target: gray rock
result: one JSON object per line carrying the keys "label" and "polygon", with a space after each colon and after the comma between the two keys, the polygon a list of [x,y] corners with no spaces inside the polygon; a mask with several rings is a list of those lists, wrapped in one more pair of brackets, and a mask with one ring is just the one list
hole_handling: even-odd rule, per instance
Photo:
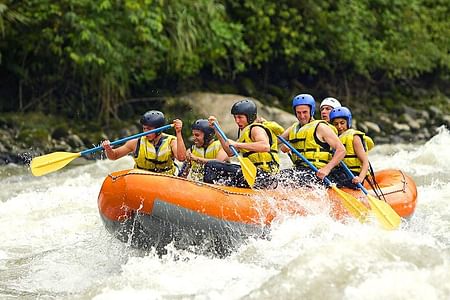
{"label": "gray rock", "polygon": [[[245,98],[249,98],[241,95],[229,94],[202,93],[198,92],[188,94],[178,99],[186,103],[203,118],[207,118],[212,115],[216,116],[222,128],[229,138],[233,139],[237,137],[237,127],[230,112],[232,106],[235,102]],[[275,121],[285,128],[293,124],[297,119],[293,114],[274,107],[263,106],[260,101],[250,98],[257,104],[258,110],[258,116],[265,118],[266,120]]]}
{"label": "gray rock", "polygon": [[410,128],[416,131],[420,129],[421,126],[420,125],[410,114],[406,113],[402,115],[403,116],[406,122]]}
{"label": "gray rock", "polygon": [[364,122],[359,122],[354,125],[351,126],[354,127],[366,133],[366,132],[370,131],[369,130],[367,126]]}
{"label": "gray rock", "polygon": [[431,135],[428,129],[428,128],[425,127],[424,129],[423,127],[421,131],[425,138],[426,139],[432,138],[431,137]]}
{"label": "gray rock", "polygon": [[381,131],[381,130],[378,124],[374,123],[375,122],[365,121],[364,123],[367,127],[369,132],[371,132],[380,133]]}
{"label": "gray rock", "polygon": [[397,131],[410,131],[410,127],[407,124],[394,122],[393,125],[394,129]]}
{"label": "gray rock", "polygon": [[65,127],[59,126],[54,129],[51,135],[52,138],[55,139],[61,139],[67,137],[69,134],[68,129]]}
{"label": "gray rock", "polygon": [[405,113],[406,114],[411,116],[414,117],[420,114],[420,111],[409,106],[403,104],[402,107]]}
{"label": "gray rock", "polygon": [[382,123],[380,124],[392,126],[392,121],[390,117],[384,114],[379,116],[379,121]]}
{"label": "gray rock", "polygon": [[297,121],[297,118],[292,114],[286,112],[278,108],[274,107],[265,106],[261,106],[259,110],[259,115],[264,118],[270,121],[275,121],[281,125],[286,128],[290,126],[295,122]]}
{"label": "gray rock", "polygon": [[428,121],[430,118],[430,113],[428,111],[424,110],[423,109],[420,113],[423,118]]}
{"label": "gray rock", "polygon": [[8,149],[4,146],[2,141],[0,141],[0,152],[7,152]]}
{"label": "gray rock", "polygon": [[67,139],[67,143],[72,147],[76,148],[80,148],[84,147],[84,144],[79,136],[75,134],[70,134]]}
{"label": "gray rock", "polygon": [[443,122],[444,120],[444,125],[446,125],[449,129],[450,127],[450,115],[446,115],[442,117]]}
{"label": "gray rock", "polygon": [[71,146],[67,144],[64,140],[52,140],[52,146],[55,152],[56,151],[61,151],[68,152],[72,151],[72,150]]}
{"label": "gray rock", "polygon": [[398,133],[400,134],[399,135],[404,141],[409,142],[413,142],[414,140],[414,135],[407,131],[402,131]]}
{"label": "gray rock", "polygon": [[427,139],[426,135],[423,133],[419,133],[415,136],[416,140],[421,141],[423,141]]}
{"label": "gray rock", "polygon": [[424,128],[424,124],[425,125],[427,124],[427,120],[423,119],[424,118],[420,118],[416,120],[417,122],[420,126],[420,127]]}
{"label": "gray rock", "polygon": [[429,110],[430,113],[432,117],[440,117],[442,114],[441,110],[435,106],[431,105],[428,110]]}

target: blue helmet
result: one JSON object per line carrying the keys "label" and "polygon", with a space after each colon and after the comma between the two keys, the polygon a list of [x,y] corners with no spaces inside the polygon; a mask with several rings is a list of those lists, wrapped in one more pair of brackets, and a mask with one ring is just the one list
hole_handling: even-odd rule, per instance
{"label": "blue helmet", "polygon": [[208,146],[211,140],[213,139],[214,135],[214,129],[209,126],[209,124],[208,120],[204,119],[197,119],[192,125],[191,129],[194,130],[198,130],[203,132],[204,134],[204,147]]}
{"label": "blue helmet", "polygon": [[350,110],[346,107],[336,107],[338,108],[334,108],[330,113],[329,117],[331,122],[336,118],[344,118],[347,122],[348,129],[349,128],[351,128],[352,122],[352,115]]}
{"label": "blue helmet", "polygon": [[299,105],[306,105],[310,106],[310,116],[313,117],[315,112],[315,101],[312,95],[308,94],[300,94],[296,96],[295,96],[292,101],[292,107],[295,114],[295,107]]}

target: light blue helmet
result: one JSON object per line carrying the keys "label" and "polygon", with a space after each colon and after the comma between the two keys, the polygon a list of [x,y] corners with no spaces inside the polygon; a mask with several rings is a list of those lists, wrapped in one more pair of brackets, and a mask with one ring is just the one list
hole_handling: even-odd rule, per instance
{"label": "light blue helmet", "polygon": [[294,115],[295,113],[295,107],[299,105],[306,105],[310,106],[310,116],[313,117],[315,112],[315,101],[312,95],[308,94],[300,94],[296,96],[295,96],[292,101],[292,107],[294,111]]}
{"label": "light blue helmet", "polygon": [[349,128],[351,128],[352,124],[352,115],[350,110],[346,107],[336,107],[338,108],[334,108],[330,113],[329,117],[331,123],[336,118],[344,118],[347,122],[348,129]]}

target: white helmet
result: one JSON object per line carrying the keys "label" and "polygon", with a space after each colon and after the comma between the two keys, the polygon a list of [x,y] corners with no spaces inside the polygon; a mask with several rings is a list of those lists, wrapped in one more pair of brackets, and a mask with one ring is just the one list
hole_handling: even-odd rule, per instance
{"label": "white helmet", "polygon": [[341,103],[336,99],[331,97],[327,97],[321,102],[320,107],[320,108],[325,105],[331,106],[333,109],[339,107],[341,107]]}

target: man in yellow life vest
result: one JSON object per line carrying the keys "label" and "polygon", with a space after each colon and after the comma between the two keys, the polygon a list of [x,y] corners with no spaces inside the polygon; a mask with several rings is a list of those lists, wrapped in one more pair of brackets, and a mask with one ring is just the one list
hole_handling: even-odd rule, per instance
{"label": "man in yellow life vest", "polygon": [[352,128],[352,115],[350,110],[346,107],[340,107],[332,110],[330,114],[330,120],[338,130],[339,138],[345,147],[346,149],[346,154],[343,162],[345,163],[355,176],[352,181],[348,176],[346,181],[344,181],[344,185],[351,188],[357,189],[356,184],[361,183],[365,180],[368,173],[369,166],[368,151],[373,148],[374,145],[372,140],[362,132]]}
{"label": "man in yellow life vest", "polygon": [[184,171],[180,176],[185,177],[189,176],[194,180],[199,181],[203,181],[204,173],[204,166],[209,160],[225,161],[229,160],[227,153],[223,149],[219,141],[214,139],[214,129],[209,126],[209,121],[205,119],[197,119],[192,125],[193,145],[186,153],[186,167]]}
{"label": "man in yellow life vest", "polygon": [[[294,154],[290,156],[296,168],[283,170],[281,177],[286,184],[305,185],[313,183],[321,183],[326,175],[333,183],[336,174],[334,169],[345,156],[345,149],[343,145],[329,123],[323,120],[314,120],[315,104],[314,98],[308,94],[301,94],[294,97],[292,101],[292,108],[298,120],[281,135],[297,150],[317,168],[318,172],[315,174],[302,159]],[[281,150],[288,153],[289,149],[283,145]],[[317,177],[322,179],[318,181]],[[334,148],[334,155],[332,153]]]}
{"label": "man in yellow life vest", "polygon": [[319,108],[321,116],[321,119],[331,123],[330,120],[329,115],[330,113],[334,108],[341,107],[341,103],[336,99],[331,97],[326,97],[321,103]]}
{"label": "man in yellow life vest", "polygon": [[[110,145],[110,141],[106,140],[102,144],[108,158],[112,160],[115,160],[132,153],[134,154],[135,168],[142,169],[164,174],[175,175],[177,170],[174,160],[184,161],[186,157],[186,150],[182,135],[182,121],[178,119],[173,121],[176,136],[170,135],[163,133],[152,133],[138,139],[130,140],[120,147],[113,149]],[[144,132],[164,126],[166,122],[163,112],[152,110],[145,113],[142,117],[140,121]]]}
{"label": "man in yellow life vest", "polygon": [[[254,188],[268,188],[276,186],[276,179],[274,175],[279,172],[279,160],[276,135],[263,123],[259,123],[255,122],[257,117],[257,109],[256,104],[251,100],[245,99],[235,103],[230,110],[239,129],[239,137],[237,141],[229,140],[226,143],[217,131],[216,133],[223,148],[231,158],[233,154],[228,145],[233,145],[243,157],[247,157],[257,168],[257,173]],[[243,187],[249,187],[243,176],[242,170],[240,166],[235,164],[230,164],[214,161],[209,161],[205,166],[204,182],[208,182]],[[209,116],[210,127],[216,120],[215,116]]]}

